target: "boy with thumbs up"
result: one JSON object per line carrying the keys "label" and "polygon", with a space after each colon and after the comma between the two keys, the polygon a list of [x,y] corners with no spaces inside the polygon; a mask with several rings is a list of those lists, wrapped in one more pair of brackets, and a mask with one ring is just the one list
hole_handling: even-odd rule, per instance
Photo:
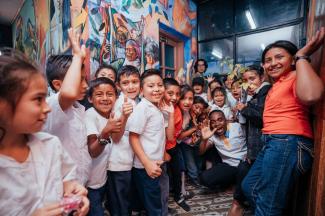
{"label": "boy with thumbs up", "polygon": [[107,166],[108,174],[108,201],[109,211],[111,216],[129,215],[130,207],[131,174],[133,163],[134,154],[129,142],[128,121],[129,116],[132,112],[137,103],[140,90],[140,75],[138,70],[136,67],[129,65],[125,65],[118,71],[117,82],[117,88],[121,91],[120,95],[115,104],[113,110],[115,118],[121,119],[121,130],[117,133],[113,133],[111,137],[113,142],[112,148],[108,160],[108,168]]}
{"label": "boy with thumbs up", "polygon": [[92,161],[89,179],[87,183],[88,193],[88,197],[90,201],[90,210],[88,215],[104,215],[104,211],[102,204],[105,192],[105,186],[107,178],[107,163],[112,144],[112,137],[114,133],[120,133],[122,126],[122,120],[119,118],[115,118],[113,111],[112,112],[117,96],[117,90],[114,83],[110,79],[102,77],[94,80],[90,82],[90,86],[88,92],[88,100],[94,106],[86,111],[85,120],[88,149],[89,153],[92,158]]}

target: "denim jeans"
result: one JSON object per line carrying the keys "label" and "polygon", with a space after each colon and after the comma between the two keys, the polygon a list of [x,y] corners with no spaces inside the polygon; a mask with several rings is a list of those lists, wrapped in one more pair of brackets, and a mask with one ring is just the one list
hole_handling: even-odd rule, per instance
{"label": "denim jeans", "polygon": [[200,174],[202,165],[202,159],[200,155],[199,154],[199,147],[197,146],[190,146],[184,143],[181,143],[181,148],[185,164],[187,173],[190,178],[197,181]]}
{"label": "denim jeans", "polygon": [[104,209],[102,205],[103,199],[104,199],[104,195],[106,190],[105,185],[100,188],[96,189],[87,188],[88,190],[88,196],[90,204],[90,208],[88,214],[88,216],[104,216]]}
{"label": "denim jeans", "polygon": [[281,215],[286,203],[287,194],[289,190],[293,185],[295,178],[304,173],[311,167],[313,158],[313,141],[310,139],[302,136],[294,135],[273,135],[263,135],[262,138],[265,143],[255,162],[242,183],[242,188],[245,195],[255,208],[255,215],[260,216]]}

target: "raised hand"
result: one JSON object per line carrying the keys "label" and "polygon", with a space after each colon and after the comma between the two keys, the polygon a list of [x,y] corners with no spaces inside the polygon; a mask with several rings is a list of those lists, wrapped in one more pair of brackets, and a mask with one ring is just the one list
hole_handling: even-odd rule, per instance
{"label": "raised hand", "polygon": [[128,102],[128,98],[125,94],[124,96],[124,102],[122,106],[122,115],[126,117],[128,117],[133,111],[133,107],[132,103]]}
{"label": "raised hand", "polygon": [[207,78],[204,79],[207,80],[208,84],[209,83],[215,80],[215,77],[211,76],[213,75],[208,75]]}
{"label": "raised hand", "polygon": [[240,102],[238,102],[235,107],[237,111],[238,110],[241,111],[242,109],[246,107],[246,105]]}
{"label": "raised hand", "polygon": [[85,58],[86,56],[86,48],[84,44],[81,47],[80,44],[80,34],[76,33],[76,31],[71,28],[68,30],[69,40],[71,45],[72,51],[73,56],[78,56],[82,58]]}
{"label": "raised hand", "polygon": [[207,127],[204,127],[201,129],[202,139],[205,140],[209,139],[212,135],[213,137],[213,135],[217,129],[218,128],[215,128],[211,131],[210,127],[206,126]]}
{"label": "raised hand", "polygon": [[78,195],[81,196],[87,196],[88,192],[86,188],[77,182],[75,181],[66,181],[63,183],[64,189],[64,196]]}
{"label": "raised hand", "polygon": [[325,29],[324,27],[320,27],[322,28],[318,31],[316,33],[307,44],[296,53],[296,56],[309,56],[315,52],[322,44],[324,44]]}
{"label": "raised hand", "polygon": [[172,103],[170,101],[168,105],[165,101],[162,101],[160,105],[160,110],[163,111],[167,112],[168,113],[174,113],[174,107]]}

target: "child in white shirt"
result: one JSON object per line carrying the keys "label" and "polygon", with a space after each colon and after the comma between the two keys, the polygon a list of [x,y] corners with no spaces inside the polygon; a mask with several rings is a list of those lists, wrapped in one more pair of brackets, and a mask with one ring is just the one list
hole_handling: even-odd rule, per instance
{"label": "child in white shirt", "polygon": [[140,198],[143,203],[148,215],[162,215],[162,208],[160,184],[159,177],[162,172],[161,166],[163,162],[164,153],[165,149],[166,137],[164,125],[165,124],[163,115],[158,106],[162,99],[165,91],[162,78],[159,70],[149,69],[142,74],[141,79],[141,93],[144,95],[141,101],[135,108],[129,119],[129,137],[130,143],[134,151],[135,155],[133,166],[133,175]]}
{"label": "child in white shirt", "polygon": [[[134,154],[129,141],[129,132],[127,129],[129,125],[129,116],[133,109],[135,108],[140,90],[140,75],[138,69],[130,64],[122,67],[119,71],[117,79],[117,87],[121,92],[114,106],[113,111],[115,118],[121,118],[122,124],[120,132],[112,135],[113,143],[111,152],[108,158],[108,202],[110,215],[114,216],[129,215],[130,205],[131,176],[131,172],[133,165]],[[128,107],[130,108],[130,112],[125,114],[124,110]]]}
{"label": "child in white shirt", "polygon": [[211,110],[211,111],[216,110],[221,110],[225,115],[227,121],[232,121],[233,119],[233,114],[230,107],[227,103],[226,97],[226,93],[224,89],[219,87],[218,87],[213,90],[212,95],[213,103],[211,104],[210,102]]}
{"label": "child in white shirt", "polygon": [[51,110],[45,100],[47,93],[47,85],[43,74],[21,54],[16,51],[8,49],[2,49],[0,57],[0,109],[2,112],[0,115],[0,179],[1,183],[0,190],[0,215],[17,215],[21,216],[38,215],[60,215],[64,212],[64,207],[61,202],[63,196],[79,195],[82,199],[82,203],[78,210],[77,215],[86,215],[89,207],[89,203],[86,197],[87,190],[75,181],[76,177],[76,167],[70,157],[62,147],[58,138],[46,133],[38,133],[41,129],[46,119],[48,114]]}
{"label": "child in white shirt", "polygon": [[112,134],[120,132],[122,125],[122,121],[114,117],[112,110],[116,100],[117,94],[117,90],[113,81],[105,77],[101,77],[90,82],[90,87],[88,91],[89,102],[94,106],[86,111],[86,120],[85,120],[87,131],[88,148],[92,159],[92,164],[91,171],[87,185],[89,191],[88,195],[90,202],[90,207],[89,216],[103,216],[104,214],[102,203],[104,199],[105,185],[107,179],[106,170],[108,159],[110,155],[111,141]]}
{"label": "child in white shirt", "polygon": [[52,111],[48,116],[47,121],[43,130],[54,135],[58,136],[61,141],[64,148],[70,155],[77,166],[77,176],[78,180],[81,184],[85,185],[88,180],[91,163],[91,158],[88,151],[87,142],[86,130],[84,122],[85,116],[85,107],[76,101],[84,98],[88,86],[85,78],[85,74],[82,67],[82,62],[86,54],[84,45],[80,47],[78,35],[77,37],[71,28],[69,31],[69,38],[72,46],[73,56],[65,55],[50,56],[47,63],[46,73],[49,85],[57,93],[50,96],[47,100]]}

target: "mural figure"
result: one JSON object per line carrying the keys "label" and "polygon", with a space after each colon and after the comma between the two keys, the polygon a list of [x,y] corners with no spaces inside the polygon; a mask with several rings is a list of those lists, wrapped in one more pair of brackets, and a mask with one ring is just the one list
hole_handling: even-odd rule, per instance
{"label": "mural figure", "polygon": [[132,65],[138,68],[140,68],[141,63],[140,60],[140,48],[138,44],[137,44],[135,40],[131,39],[126,42],[125,55],[125,59],[123,65]]}
{"label": "mural figure", "polygon": [[125,58],[126,50],[126,43],[128,39],[129,35],[127,28],[124,26],[122,25],[118,27],[116,33],[115,51],[115,59]]}
{"label": "mural figure", "polygon": [[144,51],[145,53],[146,64],[145,69],[159,69],[159,45],[154,41],[150,39],[149,38],[147,43],[146,43]]}

